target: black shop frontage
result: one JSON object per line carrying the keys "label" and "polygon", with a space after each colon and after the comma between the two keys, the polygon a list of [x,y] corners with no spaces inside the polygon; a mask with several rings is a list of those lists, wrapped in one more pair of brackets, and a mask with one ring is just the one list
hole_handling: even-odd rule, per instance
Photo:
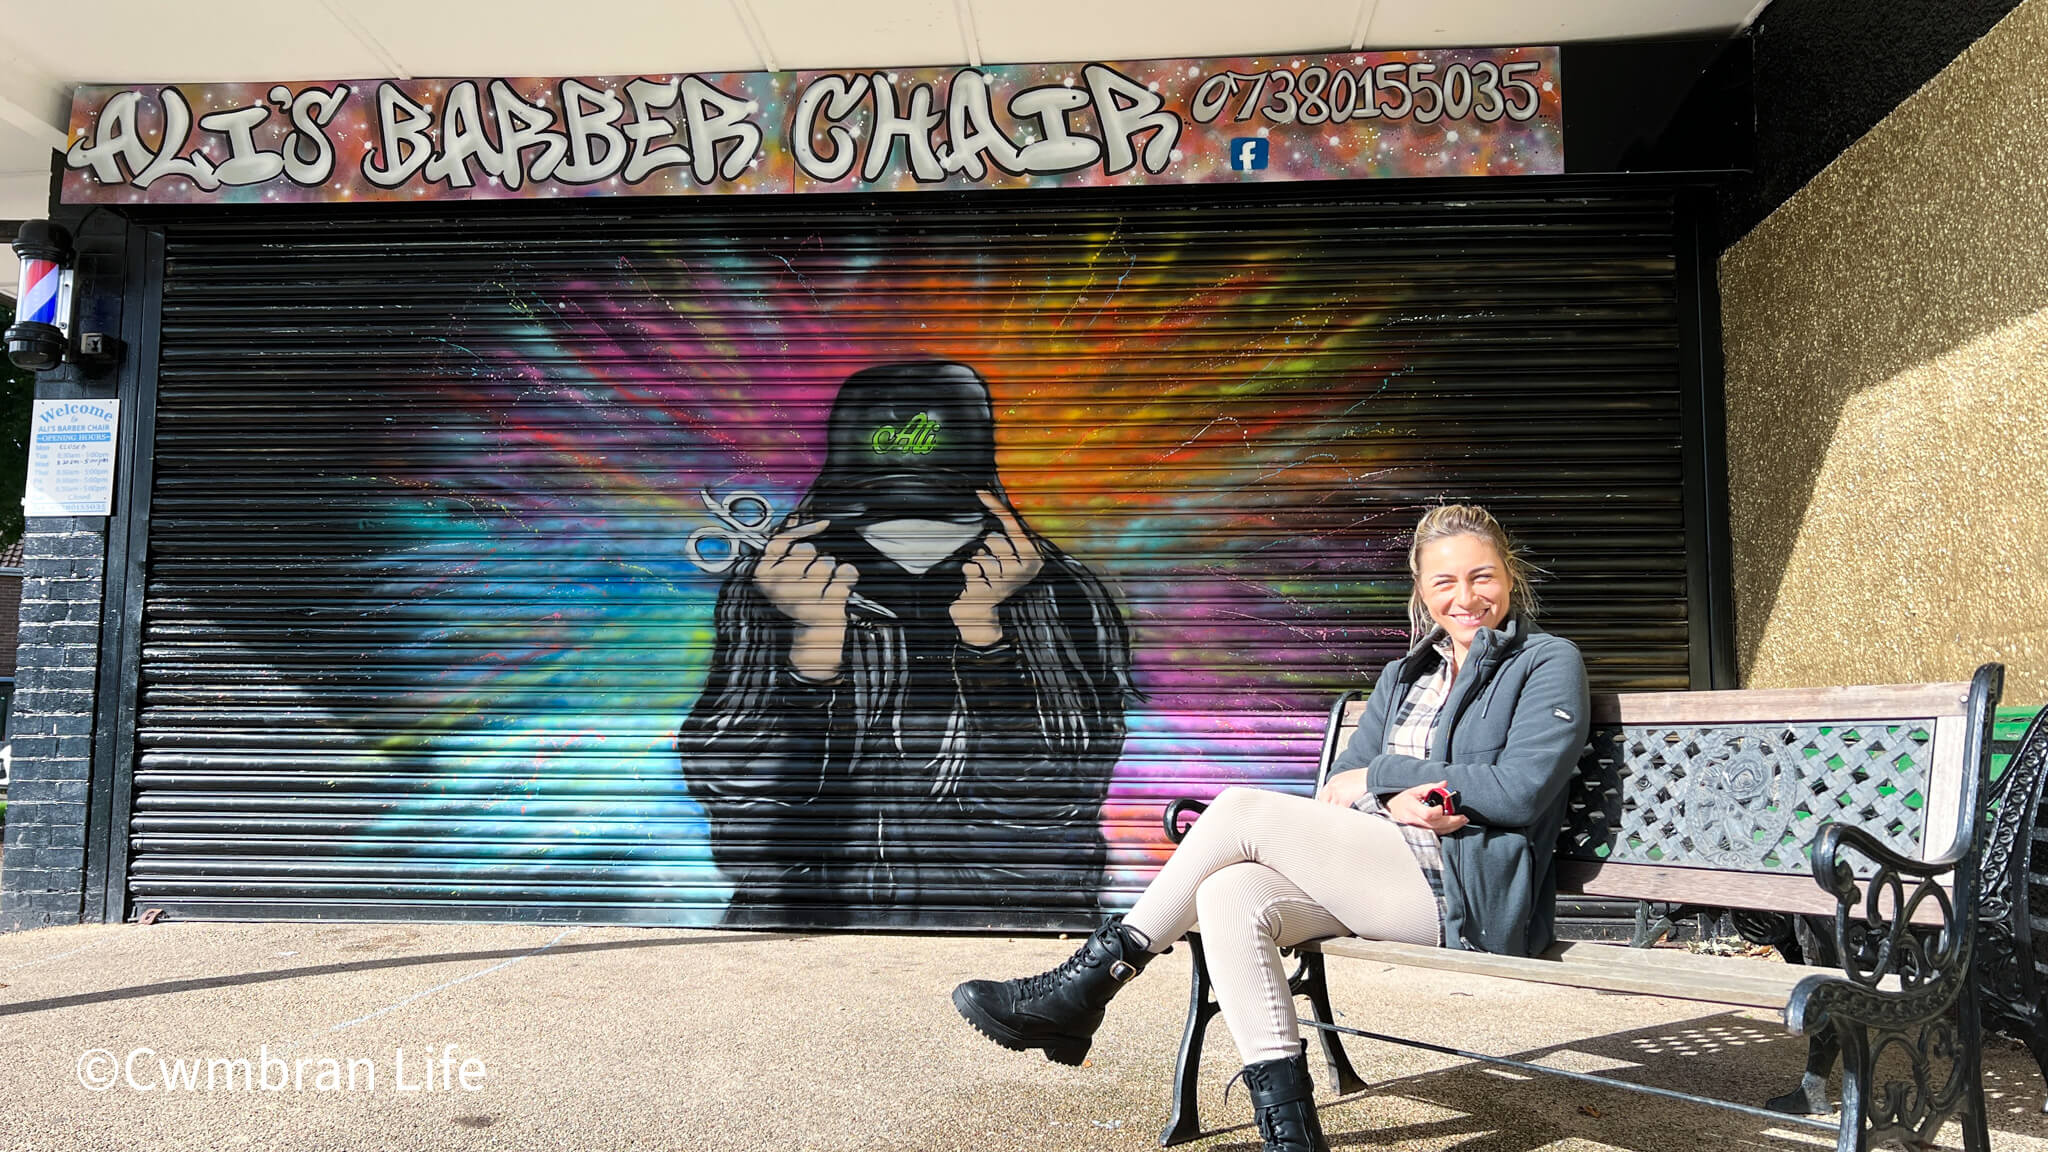
{"label": "black shop frontage", "polygon": [[[1598,690],[1731,687],[1711,198],[1730,134],[1688,153],[1666,129],[1729,114],[1707,48],[1503,49],[833,73],[82,88],[52,221],[65,234],[72,354],[41,378],[43,398],[117,402],[110,511],[33,516],[27,550],[43,619],[25,615],[5,886],[23,922],[169,918],[458,919],[799,927],[1076,929],[1128,903],[1166,854],[1162,806],[1238,783],[1307,790],[1329,702],[1407,646],[1405,532],[1429,503],[1488,504],[1542,564],[1547,626],[1579,642]],[[1566,907],[1566,924],[1596,931],[1614,908]]]}

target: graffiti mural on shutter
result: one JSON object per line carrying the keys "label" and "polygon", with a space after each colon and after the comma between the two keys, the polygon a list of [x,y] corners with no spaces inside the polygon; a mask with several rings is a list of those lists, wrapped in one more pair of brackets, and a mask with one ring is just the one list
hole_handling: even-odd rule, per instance
{"label": "graffiti mural on shutter", "polygon": [[1550,627],[1580,642],[1600,688],[1684,687],[1687,653],[1670,204],[1654,197],[1530,200],[945,206],[659,214],[375,217],[341,227],[195,221],[170,227],[130,891],[175,915],[449,916],[846,927],[1082,927],[1130,901],[1167,852],[1157,819],[1165,800],[1243,783],[1307,791],[1326,707],[1405,647],[1405,531],[1430,500],[1488,502],[1549,568]]}

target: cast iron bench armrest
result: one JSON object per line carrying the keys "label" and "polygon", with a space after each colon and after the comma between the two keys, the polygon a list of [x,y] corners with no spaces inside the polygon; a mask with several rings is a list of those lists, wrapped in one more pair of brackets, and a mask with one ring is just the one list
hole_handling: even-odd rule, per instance
{"label": "cast iron bench armrest", "polygon": [[[1992,711],[2002,689],[2002,666],[1986,664],[1973,679],[1966,706],[1963,774],[1956,833],[1947,853],[1923,862],[1892,851],[1863,829],[1832,823],[1822,826],[1811,849],[1814,879],[1837,900],[1835,936],[1841,972],[1810,976],[1795,987],[1784,1012],[1788,1030],[1839,1047],[1844,1063],[1844,1133],[1863,1146],[1878,1139],[1928,1147],[1941,1123],[1961,1108],[1967,1146],[1981,1148],[1985,1141],[1981,1093],[1981,1017],[1972,971],[1986,822],[1981,799],[1988,780]],[[1893,1048],[1910,1055],[1916,1089],[1875,1077],[1876,1058]],[[1942,912],[1939,926],[1914,924],[1914,914],[1929,901]],[[1876,866],[1875,872],[1859,879],[1843,851],[1852,851]],[[1953,1065],[1945,1081],[1928,1077],[1940,1061]],[[1889,977],[1899,982],[1896,992],[1876,987]],[[1953,891],[1938,881],[1953,875]]]}
{"label": "cast iron bench armrest", "polygon": [[1856,879],[1848,863],[1838,858],[1840,848],[1846,845],[1867,857],[1887,873],[1898,872],[1921,877],[1933,877],[1953,872],[1963,860],[1965,854],[1956,850],[1934,860],[1920,860],[1901,854],[1859,827],[1830,821],[1823,824],[1816,834],[1812,850],[1813,871],[1817,883],[1841,900],[1853,903],[1859,896]]}
{"label": "cast iron bench armrest", "polygon": [[[1802,1035],[1830,1004],[1860,1002],[1866,1008],[1881,1009],[1886,1026],[1898,1027],[1906,1012],[1914,1024],[1944,1009],[1960,993],[1972,951],[1984,822],[1980,797],[1985,786],[1994,704],[2002,689],[2002,666],[1987,665],[1976,672],[1966,703],[1962,788],[1955,834],[1946,853],[1924,862],[1898,853],[1861,828],[1833,822],[1822,825],[1813,843],[1811,858],[1815,881],[1837,899],[1835,939],[1845,980],[1827,976],[1802,983],[1787,1010],[1787,1025]],[[1830,983],[1858,985],[1871,996],[1879,979],[1896,975],[1903,988],[1879,1002],[1826,990]],[[1915,927],[1915,914],[1930,901],[1941,911],[1939,926]],[[1874,874],[1859,879],[1843,852],[1847,848],[1876,866]],[[1954,895],[1937,879],[1954,874]]]}
{"label": "cast iron bench armrest", "polygon": [[[1961,993],[1973,938],[1968,915],[1955,905],[1968,896],[1953,897],[1939,879],[1952,875],[1963,861],[1958,857],[1922,862],[1897,854],[1862,829],[1833,823],[1822,827],[1812,848],[1815,879],[1837,899],[1835,942],[1841,970],[1808,977],[1795,988],[1786,1008],[1786,1024],[1795,1034],[1810,1035],[1836,1014],[1845,1022],[1895,1029],[1918,1024],[1946,1011]],[[1878,865],[1876,873],[1859,879],[1842,853],[1846,848]],[[1941,912],[1937,923],[1915,923],[1916,914],[1930,902]],[[1897,990],[1883,991],[1876,986],[1888,976],[1897,979]]]}
{"label": "cast iron bench armrest", "polygon": [[1185,815],[1199,815],[1209,807],[1207,803],[1189,798],[1179,798],[1170,802],[1165,808],[1162,814],[1162,822],[1165,834],[1169,841],[1178,845],[1185,837],[1187,830],[1180,825],[1180,818]]}
{"label": "cast iron bench armrest", "polygon": [[[1863,1148],[1880,1137],[1928,1148],[1935,1130],[1979,1089],[1981,1025],[1970,968],[1978,933],[1973,922],[1978,880],[1969,854],[1977,850],[1973,837],[1959,841],[1957,852],[1927,863],[1896,854],[1859,828],[1827,824],[1812,845],[1815,879],[1836,896],[1835,949],[1841,969],[1809,976],[1794,987],[1783,1012],[1788,1031],[1810,1038],[1808,1068],[1800,1089],[1784,1099],[1824,1100],[1827,1066],[1843,1059],[1844,1133]],[[1875,1061],[1890,1047],[1908,1054],[1918,1091],[1900,1091],[1905,1082],[1879,1079]],[[1878,871],[1859,880],[1843,854],[1845,849],[1875,862]],[[1915,923],[1915,913],[1929,904],[1940,911],[1940,924]],[[1981,1111],[1964,1119],[1965,1129],[1985,1123]],[[1946,1078],[1931,1074],[1943,1062],[1952,1066]],[[1940,879],[1954,877],[1954,897]],[[1981,1147],[1973,1136],[1965,1144]]]}

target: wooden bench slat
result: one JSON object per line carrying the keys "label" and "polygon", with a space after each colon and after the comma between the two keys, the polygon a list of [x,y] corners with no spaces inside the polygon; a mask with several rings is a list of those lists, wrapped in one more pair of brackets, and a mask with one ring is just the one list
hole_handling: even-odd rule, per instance
{"label": "wooden bench slat", "polygon": [[1827,722],[1884,721],[1896,723],[1902,718],[1929,718],[1964,714],[1968,683],[1715,691],[1597,694],[1592,697],[1593,723],[1656,725],[1743,723],[1778,721]]}
{"label": "wooden bench slat", "polygon": [[1583,962],[1620,964],[1665,971],[1690,969],[1705,972],[1728,972],[1728,962],[1761,964],[1770,970],[1773,979],[1788,967],[1783,962],[1766,958],[1704,954],[1673,947],[1638,948],[1614,944],[1579,941],[1563,941],[1553,946],[1550,954]]}
{"label": "wooden bench slat", "polygon": [[[1436,967],[1463,966],[1459,957],[1485,956],[1491,966],[1517,970],[1530,965],[1556,965],[1570,971],[1587,972],[1607,967],[1623,969],[1673,985],[1700,978],[1725,979],[1769,989],[1791,986],[1812,970],[1765,958],[1698,954],[1676,948],[1635,948],[1618,944],[1561,940],[1539,958],[1508,957],[1456,949],[1433,949],[1453,954],[1449,959],[1435,958]],[[1347,947],[1353,943],[1377,946],[1382,943],[1349,938],[1324,942]],[[1404,957],[1413,959],[1414,953],[1403,953]],[[1413,945],[1395,945],[1404,949]]]}
{"label": "wooden bench slat", "polygon": [[1947,854],[1954,845],[1965,773],[1969,768],[1963,756],[1967,722],[1965,717],[1943,717],[1935,719],[1933,761],[1929,769],[1923,807],[1922,860],[1939,859]]}
{"label": "wooden bench slat", "polygon": [[1607,863],[1578,860],[1557,861],[1559,894],[1633,899],[1832,916],[1836,909],[1835,900],[1806,875],[1777,875],[1688,867]]}
{"label": "wooden bench slat", "polygon": [[[1810,875],[1776,875],[1686,867],[1604,863],[1579,860],[1558,860],[1559,894],[1645,900],[1834,917],[1838,908],[1832,895],[1822,890]],[[1914,918],[1916,923],[1940,924],[1940,908],[1924,901]]]}
{"label": "wooden bench slat", "polygon": [[1616,945],[1574,943],[1557,947],[1541,958],[1522,958],[1466,950],[1344,938],[1322,941],[1318,950],[1329,956],[1583,988],[1782,1010],[1795,984],[1818,970],[1766,961],[1732,957],[1699,957],[1667,950],[1638,950]]}
{"label": "wooden bench slat", "polygon": [[[1899,722],[1963,716],[1969,685],[1960,683],[1843,688],[1636,693],[1596,693],[1591,696],[1592,723],[1661,726],[1782,721],[1793,722]],[[1365,712],[1366,700],[1349,701],[1343,710],[1342,727],[1354,730]]]}

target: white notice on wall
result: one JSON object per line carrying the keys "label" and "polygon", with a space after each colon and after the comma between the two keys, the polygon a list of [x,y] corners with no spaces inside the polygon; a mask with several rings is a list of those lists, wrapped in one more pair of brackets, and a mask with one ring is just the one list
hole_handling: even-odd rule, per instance
{"label": "white notice on wall", "polygon": [[35,399],[34,404],[24,510],[26,516],[111,516],[119,401],[114,399],[75,400]]}

